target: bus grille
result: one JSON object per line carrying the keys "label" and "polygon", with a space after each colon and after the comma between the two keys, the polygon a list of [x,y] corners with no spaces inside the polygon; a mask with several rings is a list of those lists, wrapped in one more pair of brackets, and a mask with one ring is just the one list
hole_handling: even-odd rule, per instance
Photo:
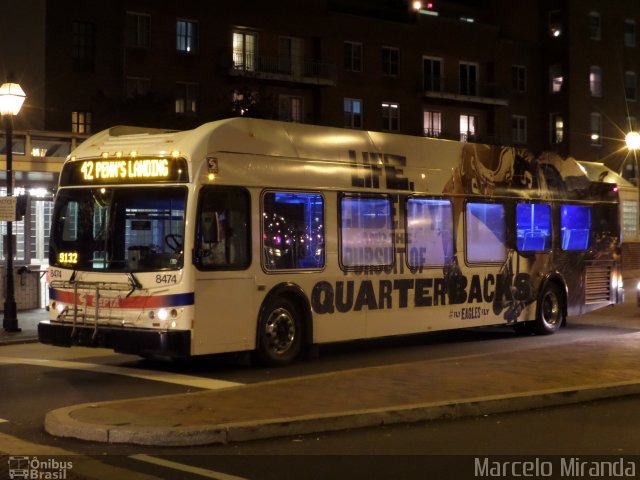
{"label": "bus grille", "polygon": [[585,291],[585,303],[589,304],[606,302],[610,302],[611,292],[611,266],[590,266],[586,268]]}

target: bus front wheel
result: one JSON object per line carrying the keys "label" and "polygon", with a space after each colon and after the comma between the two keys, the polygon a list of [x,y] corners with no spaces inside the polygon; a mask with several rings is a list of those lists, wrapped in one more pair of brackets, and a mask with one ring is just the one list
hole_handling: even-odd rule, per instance
{"label": "bus front wheel", "polygon": [[538,301],[537,314],[535,325],[536,334],[552,334],[559,330],[564,320],[564,298],[558,286],[550,282],[543,290]]}
{"label": "bus front wheel", "polygon": [[302,325],[299,311],[293,303],[285,298],[276,298],[266,305],[261,316],[259,324],[256,354],[257,359],[260,364],[274,366],[287,364],[294,360],[300,352],[302,345]]}

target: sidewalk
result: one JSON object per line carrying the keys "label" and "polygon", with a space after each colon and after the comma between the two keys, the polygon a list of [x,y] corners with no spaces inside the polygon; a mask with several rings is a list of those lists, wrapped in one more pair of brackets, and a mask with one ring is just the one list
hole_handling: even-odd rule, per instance
{"label": "sidewalk", "polygon": [[[22,330],[18,332],[5,332],[0,322],[0,345],[11,344],[38,342],[37,331],[37,326],[38,322],[49,319],[49,312],[43,308],[42,309],[24,310],[17,311],[18,327]],[[2,312],[0,312],[0,318],[2,318]]]}

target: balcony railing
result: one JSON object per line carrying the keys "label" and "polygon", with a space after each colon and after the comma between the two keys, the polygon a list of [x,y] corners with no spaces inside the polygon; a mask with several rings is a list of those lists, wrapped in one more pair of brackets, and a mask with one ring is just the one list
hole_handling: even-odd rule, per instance
{"label": "balcony railing", "polygon": [[[64,132],[36,131],[14,131],[12,148],[14,169],[24,171],[58,172],[66,158],[75,147],[83,142],[89,136]],[[3,131],[0,135],[0,162],[6,162],[6,138]]]}
{"label": "balcony railing", "polygon": [[504,106],[508,105],[508,95],[505,88],[495,84],[482,84],[475,82],[463,84],[459,81],[450,80],[439,77],[426,77],[421,86],[421,91],[424,97],[453,100],[456,101],[478,103]]}
{"label": "balcony railing", "polygon": [[334,64],[308,60],[302,57],[277,57],[237,52],[233,54],[230,72],[232,75],[247,76],[263,79],[327,86],[336,86],[336,68]]}

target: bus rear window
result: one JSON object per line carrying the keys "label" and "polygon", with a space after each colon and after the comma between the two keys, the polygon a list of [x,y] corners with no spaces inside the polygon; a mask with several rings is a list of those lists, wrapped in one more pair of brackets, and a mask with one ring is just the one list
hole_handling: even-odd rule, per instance
{"label": "bus rear window", "polygon": [[495,263],[504,261],[506,257],[505,230],[505,221],[504,206],[500,204],[490,203],[472,203],[470,202],[466,204],[466,254],[468,262],[487,263]]}
{"label": "bus rear window", "polygon": [[591,214],[590,207],[573,205],[561,205],[561,228],[562,250],[585,250],[589,247],[589,242],[591,226]]}
{"label": "bus rear window", "polygon": [[392,210],[391,199],[382,197],[344,197],[341,201],[341,257],[342,265],[347,268],[365,266],[389,266],[393,264],[393,231],[391,218]]}
{"label": "bus rear window", "polygon": [[522,252],[531,251],[548,251],[551,247],[551,206],[542,204],[517,204],[516,209],[516,242],[517,250]]}

